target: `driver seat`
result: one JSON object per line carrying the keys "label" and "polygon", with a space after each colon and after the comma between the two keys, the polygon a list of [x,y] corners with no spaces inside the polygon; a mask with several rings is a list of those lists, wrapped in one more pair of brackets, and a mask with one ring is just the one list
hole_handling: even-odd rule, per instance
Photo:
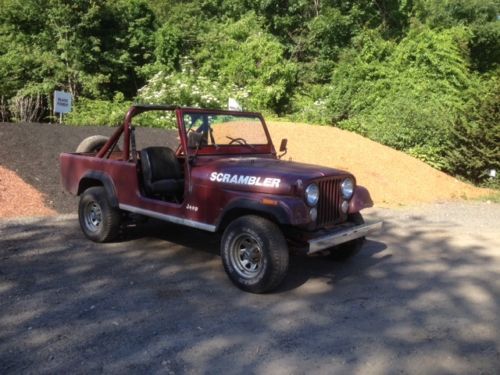
{"label": "driver seat", "polygon": [[148,147],[140,150],[140,158],[143,176],[144,186],[146,194],[153,196],[159,196],[163,198],[172,198],[175,200],[182,195],[184,184],[181,173],[181,168],[174,151],[166,147]]}

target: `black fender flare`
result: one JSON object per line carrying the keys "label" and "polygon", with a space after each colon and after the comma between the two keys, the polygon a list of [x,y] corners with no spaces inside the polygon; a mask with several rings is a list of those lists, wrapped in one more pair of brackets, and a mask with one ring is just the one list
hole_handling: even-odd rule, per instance
{"label": "black fender flare", "polygon": [[[110,176],[103,172],[99,171],[89,171],[83,175],[79,182],[78,191],[77,195],[81,195],[88,187],[97,186],[93,181],[99,181],[104,188],[106,192],[109,202],[113,208],[118,208],[119,204],[114,184]],[[88,180],[88,183],[84,182]]]}
{"label": "black fender flare", "polygon": [[288,225],[291,223],[289,215],[284,207],[280,205],[265,205],[258,200],[254,200],[246,198],[240,198],[233,201],[226,206],[220,215],[216,222],[216,229],[218,230],[227,225],[227,221],[242,215],[249,214],[260,215],[271,219],[280,225]]}

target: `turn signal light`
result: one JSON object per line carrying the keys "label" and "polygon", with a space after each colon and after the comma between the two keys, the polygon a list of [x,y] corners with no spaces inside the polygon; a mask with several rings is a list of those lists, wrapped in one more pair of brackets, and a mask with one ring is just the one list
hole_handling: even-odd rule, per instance
{"label": "turn signal light", "polygon": [[262,198],[264,199],[261,199],[261,203],[265,205],[274,206],[276,206],[280,203],[276,200],[266,198]]}

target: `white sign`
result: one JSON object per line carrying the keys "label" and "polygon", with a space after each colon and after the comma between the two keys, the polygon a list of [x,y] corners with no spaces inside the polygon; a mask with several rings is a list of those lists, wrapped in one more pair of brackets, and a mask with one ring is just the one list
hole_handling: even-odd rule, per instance
{"label": "white sign", "polygon": [[231,110],[238,111],[242,111],[242,107],[240,103],[235,99],[233,98],[229,98],[228,101],[228,109]]}
{"label": "white sign", "polygon": [[54,91],[54,112],[59,113],[68,113],[71,111],[72,99],[72,95],[69,93],[61,91]]}

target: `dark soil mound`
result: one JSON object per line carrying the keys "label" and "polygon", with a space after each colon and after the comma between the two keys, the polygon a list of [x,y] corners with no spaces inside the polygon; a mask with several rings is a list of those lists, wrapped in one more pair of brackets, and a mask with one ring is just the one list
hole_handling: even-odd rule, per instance
{"label": "dark soil mound", "polygon": [[[62,190],[60,183],[60,174],[58,157],[61,152],[74,152],[79,143],[85,138],[92,135],[100,134],[110,136],[116,128],[104,127],[77,127],[55,124],[40,124],[26,123],[20,124],[0,123],[0,164],[5,167],[15,172],[25,181],[44,194],[46,205],[60,213],[76,213],[77,199]],[[138,148],[141,144],[154,145],[164,145],[175,149],[177,142],[177,131],[143,128],[139,128],[137,132],[137,138]]]}

